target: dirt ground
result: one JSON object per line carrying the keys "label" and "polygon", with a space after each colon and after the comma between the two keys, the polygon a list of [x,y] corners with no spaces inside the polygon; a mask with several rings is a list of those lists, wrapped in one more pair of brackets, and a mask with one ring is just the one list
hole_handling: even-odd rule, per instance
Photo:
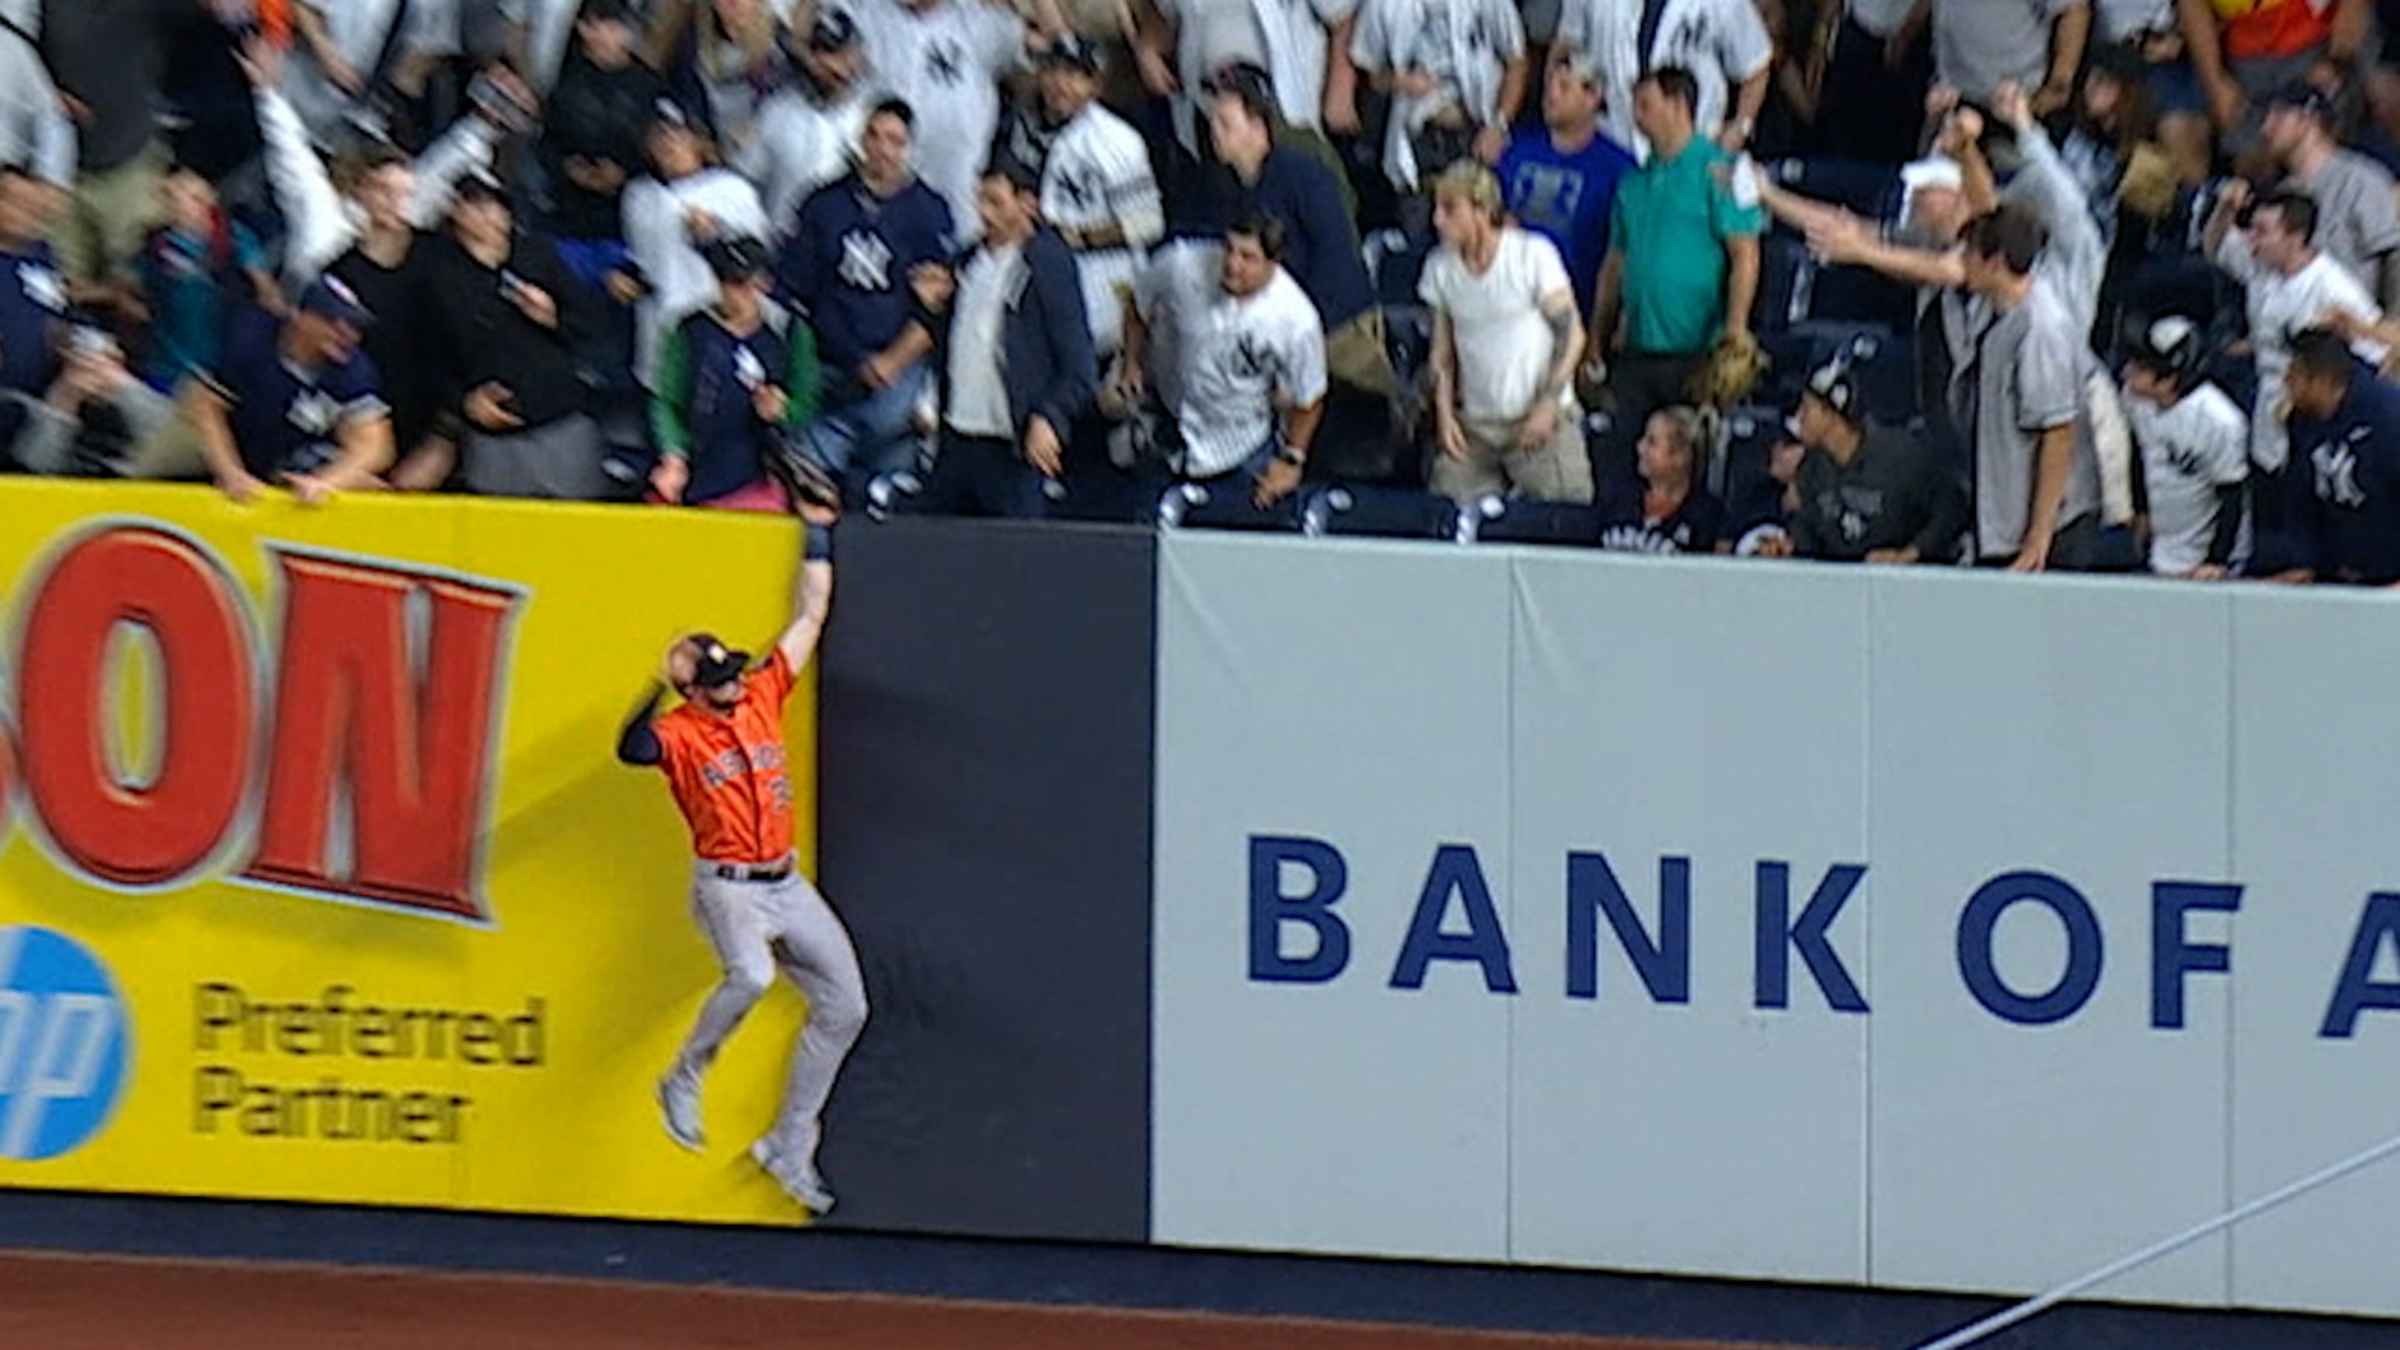
{"label": "dirt ground", "polygon": [[0,1254],[0,1347],[47,1350],[374,1350],[610,1350],[616,1346],[698,1350],[796,1346],[827,1350],[1154,1350],[1734,1350],[1720,1343],[1472,1333],[1391,1326],[668,1286],[613,1282],[435,1274],[409,1271]]}

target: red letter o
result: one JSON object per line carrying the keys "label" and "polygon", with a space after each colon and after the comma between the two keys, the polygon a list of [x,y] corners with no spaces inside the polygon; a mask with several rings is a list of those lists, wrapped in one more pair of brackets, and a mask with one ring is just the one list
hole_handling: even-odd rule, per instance
{"label": "red letter o", "polygon": [[[253,670],[241,607],[227,578],[195,544],[157,528],[114,527],[86,537],[60,556],[40,585],[24,626],[18,671],[23,773],[30,805],[65,858],[92,876],[124,884],[157,884],[187,874],[213,853],[241,805],[255,715]],[[113,629],[126,622],[149,630],[161,651],[165,693],[164,749],[155,781],[137,788],[119,782],[108,762],[102,704],[104,663]]]}

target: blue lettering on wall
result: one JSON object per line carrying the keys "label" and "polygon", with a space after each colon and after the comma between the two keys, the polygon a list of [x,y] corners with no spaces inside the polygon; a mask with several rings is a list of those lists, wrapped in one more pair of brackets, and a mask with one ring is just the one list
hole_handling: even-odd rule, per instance
{"label": "blue lettering on wall", "polygon": [[[1507,942],[1482,869],[1472,846],[1452,844],[1439,847],[1429,870],[1390,981],[1392,988],[1421,989],[1430,963],[1435,960],[1470,962],[1480,966],[1487,990],[1496,993],[1517,994]],[[1460,897],[1468,923],[1464,934],[1445,933],[1442,927],[1453,892]]]}
{"label": "blue lettering on wall", "polygon": [[2377,956],[2387,943],[2400,951],[2400,894],[2379,891],[2368,896],[2319,1034],[2323,1038],[2346,1039],[2353,1035],[2359,1014],[2370,1009],[2400,1011],[2400,983],[2375,981],[2371,978]]}
{"label": "blue lettering on wall", "polygon": [[[2048,872],[2017,869],[1990,878],[1973,892],[1956,920],[1955,958],[1962,981],[1977,1004],[1998,1018],[2023,1026],[2048,1026],[2076,1016],[2097,992],[2105,966],[2105,937],[2095,907],[2071,882]],[[1337,980],[1350,968],[1353,928],[1336,909],[1349,889],[1348,861],[1333,843],[1304,835],[1248,836],[1248,975],[1255,982],[1321,984]],[[1566,856],[1565,994],[1574,1000],[1598,998],[1602,919],[1653,1004],[1684,1005],[1691,1001],[1692,863],[1688,855],[1659,856],[1655,926],[1639,913],[1606,854],[1571,850]],[[1866,863],[1829,864],[1796,915],[1791,912],[1791,862],[1769,858],[1754,864],[1753,1008],[1778,1011],[1791,1008],[1794,952],[1832,1012],[1866,1016],[1870,1006],[1834,940],[1833,929],[1870,870]],[[1488,993],[1520,994],[1509,935],[1479,854],[1469,842],[1437,845],[1388,978],[1394,990],[1422,990],[1436,961],[1472,964]],[[2186,1030],[2191,976],[2232,974],[2231,941],[2196,939],[2188,932],[2195,912],[2231,915],[2241,912],[2245,887],[2239,883],[2159,879],[2151,884],[2150,1027],[2168,1031]],[[2400,978],[2375,978],[2386,951],[2400,961],[2400,891],[2368,895],[2318,1032],[2323,1039],[2350,1039],[2366,1012],[2400,1012]],[[2001,918],[2022,902],[2047,910],[2067,938],[2064,967],[2047,989],[2021,992],[1999,975],[1992,945]]]}
{"label": "blue lettering on wall", "polygon": [[1789,863],[1763,859],[1756,866],[1756,910],[1754,960],[1754,996],[1757,1009],[1780,1009],[1789,1007],[1789,953],[1796,948],[1827,1001],[1838,1012],[1865,1014],[1870,1010],[1836,951],[1827,940],[1827,932],[1865,874],[1864,865],[1838,864],[1828,869],[1795,922],[1789,920]]}
{"label": "blue lettering on wall", "polygon": [[1604,914],[1654,1003],[1688,1004],[1690,983],[1690,863],[1688,857],[1662,857],[1659,866],[1659,936],[1654,940],[1640,921],[1604,854],[1570,852],[1567,859],[1567,931],[1566,980],[1568,997],[1590,999],[1598,995],[1596,914]]}
{"label": "blue lettering on wall", "polygon": [[[1348,964],[1351,937],[1347,925],[1330,910],[1347,888],[1347,865],[1334,846],[1317,839],[1276,836],[1252,836],[1249,840],[1249,974],[1254,981],[1318,983],[1334,980]],[[1296,923],[1314,931],[1316,949],[1306,957],[1288,958],[1281,954],[1283,926]],[[1286,894],[1282,888],[1283,868],[1288,862],[1309,869],[1310,883],[1304,894]]]}
{"label": "blue lettering on wall", "polygon": [[[2047,873],[2020,870],[1995,877],[1976,890],[1962,912],[1957,929],[1957,961],[1969,991],[1987,1010],[2009,1021],[2030,1025],[2052,1024],[2076,1013],[2096,990],[2103,964],[2102,937],[2097,918],[2087,900],[2070,883]],[[1991,938],[1999,917],[2015,904],[2028,901],[2044,905],[2062,922],[2068,938],[2067,961],[2058,982],[2039,997],[2022,995],[2009,988],[1999,976],[1992,960]]]}
{"label": "blue lettering on wall", "polygon": [[2158,881],[2152,887],[2152,975],[2151,1026],[2163,1029],[2179,1029],[2185,1026],[2185,974],[2192,971],[2230,973],[2230,948],[2224,944],[2186,942],[2185,915],[2193,910],[2238,912],[2243,887],[2235,884]]}

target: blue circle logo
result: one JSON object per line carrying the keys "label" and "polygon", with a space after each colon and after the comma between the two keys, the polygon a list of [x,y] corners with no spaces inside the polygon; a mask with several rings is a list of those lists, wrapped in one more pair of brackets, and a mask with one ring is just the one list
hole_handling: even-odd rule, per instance
{"label": "blue circle logo", "polygon": [[44,927],[0,927],[0,1156],[22,1160],[50,1159],[79,1147],[100,1129],[110,1115],[126,1077],[131,1035],[128,1013],[105,967],[79,942]]}

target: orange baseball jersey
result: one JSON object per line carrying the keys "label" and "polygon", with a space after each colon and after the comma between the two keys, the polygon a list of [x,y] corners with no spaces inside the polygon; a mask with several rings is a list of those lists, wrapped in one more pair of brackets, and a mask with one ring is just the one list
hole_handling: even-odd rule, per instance
{"label": "orange baseball jersey", "polygon": [[663,750],[661,763],[672,793],[691,830],[695,855],[710,862],[769,864],[784,858],[793,848],[793,791],[787,774],[781,711],[795,685],[795,675],[779,650],[767,664],[745,675],[742,701],[725,717],[687,703],[652,723]]}

